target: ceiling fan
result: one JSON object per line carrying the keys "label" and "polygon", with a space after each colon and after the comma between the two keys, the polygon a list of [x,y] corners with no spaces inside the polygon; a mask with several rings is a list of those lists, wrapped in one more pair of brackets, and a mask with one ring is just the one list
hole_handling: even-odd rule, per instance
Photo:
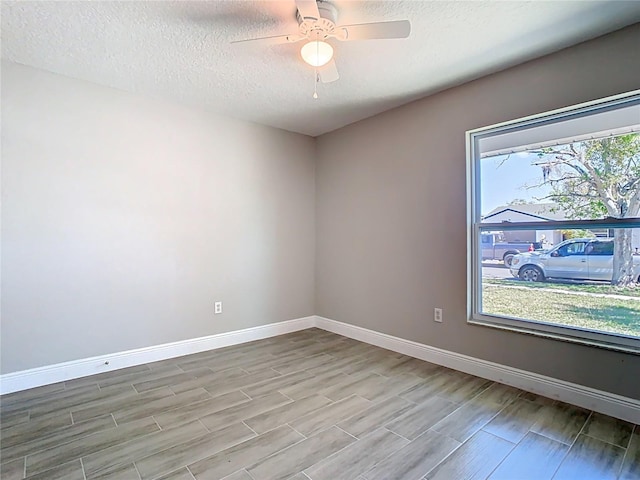
{"label": "ceiling fan", "polygon": [[336,25],[338,12],[335,6],[325,0],[295,0],[297,8],[298,32],[290,34],[235,41],[230,43],[247,43],[251,42],[267,45],[293,43],[305,41],[301,49],[301,57],[310,65],[317,68],[317,76],[324,84],[338,80],[339,76],[333,55],[333,46],[326,41],[333,38],[341,41],[406,38],[410,35],[411,26],[409,21],[405,20],[349,25]]}

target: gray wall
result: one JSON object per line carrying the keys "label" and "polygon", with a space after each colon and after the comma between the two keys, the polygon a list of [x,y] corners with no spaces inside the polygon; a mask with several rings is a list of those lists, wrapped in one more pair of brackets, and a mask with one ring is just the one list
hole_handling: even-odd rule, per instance
{"label": "gray wall", "polygon": [[[467,324],[465,131],[639,88],[640,76],[640,24],[626,29],[424,99],[330,133],[318,138],[317,193],[316,314],[411,340],[640,399],[640,357]],[[444,308],[444,324],[433,322],[433,307]]]}
{"label": "gray wall", "polygon": [[[208,335],[314,314],[314,251],[315,247],[314,172],[315,143],[312,138],[233,120],[8,63],[2,63],[2,281],[1,372],[6,373],[49,364]],[[213,300],[224,301],[224,314],[213,316]]]}

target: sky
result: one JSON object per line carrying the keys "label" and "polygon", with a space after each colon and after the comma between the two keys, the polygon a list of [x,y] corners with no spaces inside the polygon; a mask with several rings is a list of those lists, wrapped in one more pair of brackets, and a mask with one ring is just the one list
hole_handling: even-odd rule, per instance
{"label": "sky", "polygon": [[495,208],[507,204],[516,199],[522,199],[530,203],[548,203],[550,200],[536,200],[535,196],[541,198],[547,195],[551,190],[549,186],[545,186],[533,189],[528,189],[523,186],[540,183],[542,179],[542,171],[540,166],[532,166],[531,162],[538,159],[537,155],[532,155],[526,152],[513,154],[505,161],[506,155],[485,158],[481,159],[480,177],[481,181],[481,214],[485,215]]}

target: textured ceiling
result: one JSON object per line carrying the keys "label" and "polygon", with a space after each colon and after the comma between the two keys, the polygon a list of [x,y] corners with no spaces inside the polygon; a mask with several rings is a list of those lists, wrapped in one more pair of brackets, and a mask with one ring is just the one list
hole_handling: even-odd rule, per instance
{"label": "textured ceiling", "polygon": [[339,11],[338,24],[410,19],[413,29],[408,39],[347,42],[333,41],[340,80],[318,86],[319,100],[312,99],[314,72],[299,58],[299,44],[267,46],[228,44],[233,40],[297,32],[294,0],[272,1],[217,0],[208,2],[172,1],[103,2],[99,1],[2,1],[2,58],[115,88],[186,103],[226,115],[315,136],[440,90],[569,46],[640,21],[640,1],[365,1],[331,0]]}

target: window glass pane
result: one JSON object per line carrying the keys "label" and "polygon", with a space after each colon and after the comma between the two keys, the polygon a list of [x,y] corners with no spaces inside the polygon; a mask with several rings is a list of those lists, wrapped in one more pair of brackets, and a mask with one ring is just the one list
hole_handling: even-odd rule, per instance
{"label": "window glass pane", "polygon": [[[640,218],[640,133],[630,133],[544,147],[528,149],[509,154],[494,155],[481,151],[479,163],[480,205],[481,223],[579,220],[613,218]],[[538,241],[541,239],[522,234],[520,241]]]}
{"label": "window glass pane", "polygon": [[[640,282],[640,227],[593,231],[573,229],[545,230],[546,243],[538,242],[532,246],[526,242],[495,242],[491,245],[484,243],[482,250],[480,293],[480,313],[488,315],[628,336],[640,337],[640,287],[636,282]],[[619,276],[626,276],[629,281],[625,286],[611,285]],[[481,235],[496,239],[502,238],[498,233],[486,230]],[[541,231],[531,230],[531,238],[541,238]],[[505,260],[508,251],[510,256]]]}
{"label": "window glass pane", "polygon": [[613,255],[614,247],[613,242],[609,241],[592,241],[586,246],[585,253],[588,255],[597,255],[595,256],[604,255]]}
{"label": "window glass pane", "polygon": [[585,250],[585,246],[587,242],[583,241],[575,241],[575,242],[567,244],[563,246],[558,248],[554,253],[556,256],[561,257],[580,255],[585,255],[584,250]]}

